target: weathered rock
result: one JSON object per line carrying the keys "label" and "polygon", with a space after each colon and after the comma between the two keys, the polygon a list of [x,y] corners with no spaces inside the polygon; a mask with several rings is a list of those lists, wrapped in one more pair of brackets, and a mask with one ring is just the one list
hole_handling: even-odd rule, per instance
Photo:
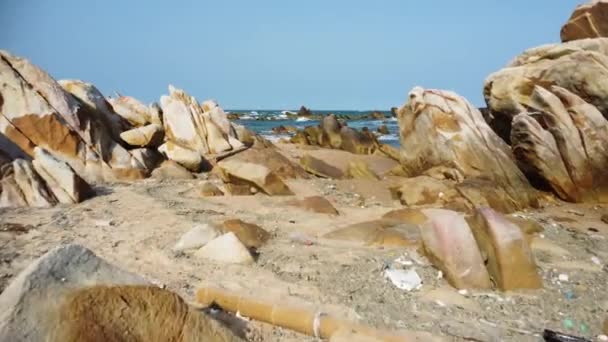
{"label": "weathered rock", "polygon": [[480,112],[465,99],[452,92],[436,90],[426,90],[416,86],[410,93],[409,103],[399,109],[399,120],[401,140],[401,161],[405,171],[411,177],[418,176],[434,168],[453,169],[460,179],[485,179],[492,183],[492,187],[502,189],[506,197],[500,208],[509,211],[515,211],[532,205],[536,198],[536,193],[522,172],[517,168],[508,145],[497,136],[485,122]]}
{"label": "weathered rock", "polygon": [[299,116],[312,116],[313,113],[307,107],[303,106],[301,106],[297,114]]}
{"label": "weathered rock", "polygon": [[262,247],[270,238],[270,233],[257,225],[245,222],[239,219],[231,219],[223,222],[221,226],[222,233],[227,233],[231,232],[235,234],[240,241],[248,248],[256,249]]}
{"label": "weathered rock", "polygon": [[421,225],[425,223],[429,218],[419,209],[404,208],[402,209],[398,209],[388,212],[382,216],[382,219],[387,220],[392,220],[400,223],[404,223],[416,225]]}
{"label": "weathered rock", "polygon": [[277,150],[277,148],[271,144],[268,146],[264,146],[264,144],[259,142],[255,142],[252,147],[233,156],[223,159],[226,160],[238,160],[238,161],[262,165],[266,167],[275,174],[283,179],[288,179],[309,178],[308,173],[299,165],[293,162],[287,158]]}
{"label": "weathered rock", "polygon": [[69,294],[59,309],[57,317],[50,318],[56,325],[55,331],[47,337],[50,342],[107,341],[131,341],[135,342],[152,341],[170,341],[193,342],[197,341],[226,342],[242,341],[231,330],[212,318],[187,305],[177,294],[154,286],[103,286],[100,285],[77,290]]}
{"label": "weathered rock", "polygon": [[153,148],[137,148],[129,151],[133,157],[137,160],[149,170],[154,170],[161,162],[165,160],[163,156],[157,149]]}
{"label": "weathered rock", "polygon": [[562,42],[590,38],[608,37],[608,1],[602,0],[594,0],[587,3],[577,6],[566,24],[561,28],[561,38]]}
{"label": "weathered rock", "polygon": [[487,259],[487,267],[491,277],[501,290],[528,289],[543,288],[542,280],[538,273],[532,252],[521,229],[502,215],[489,208],[481,208],[469,221],[478,245]]}
{"label": "weathered rock", "polygon": [[152,172],[151,177],[157,179],[191,179],[195,178],[193,174],[182,166],[171,160],[167,160],[162,163],[159,167]]}
{"label": "weathered rock", "polygon": [[608,116],[608,85],[604,81],[608,75],[608,38],[577,40],[562,44],[545,45],[528,50],[516,58],[503,69],[490,75],[485,81],[484,96],[493,118],[492,127],[502,127],[500,136],[509,142],[511,122],[514,116],[527,110],[530,104],[535,86],[541,86],[548,89],[553,85],[561,87],[579,96],[596,107],[604,116]]}
{"label": "weathered rock", "polygon": [[158,147],[162,142],[164,136],[164,132],[162,126],[155,124],[150,124],[148,125],[134,128],[130,130],[122,132],[120,135],[120,137],[123,141],[132,146],[147,147]]}
{"label": "weathered rock", "polygon": [[376,150],[377,146],[377,142],[370,136],[362,133],[352,128],[344,126],[340,129],[340,133],[341,143],[340,148],[346,151],[356,154],[371,154]]}
{"label": "weathered rock", "polygon": [[0,183],[0,207],[21,207],[25,206],[38,207],[48,207],[57,204],[57,200],[49,190],[44,182],[33,168],[31,162],[20,159],[18,159],[3,168],[3,174]]}
{"label": "weathered rock", "polygon": [[[47,253],[30,265],[16,277],[0,296],[0,341],[45,341],[55,329],[57,325],[55,320],[65,299],[75,290],[99,284],[115,285],[122,284],[147,284],[144,279],[136,275],[124,271],[110,264],[99,258],[91,251],[79,245],[69,245],[56,248]],[[89,310],[95,309],[90,306],[85,306]]]}
{"label": "weathered rock", "polygon": [[108,101],[112,106],[113,110],[135,127],[141,127],[151,123],[160,124],[159,119],[155,118],[158,114],[153,114],[151,109],[133,97],[125,96],[119,96],[121,97],[108,99]]}
{"label": "weathered rock", "polygon": [[42,148],[36,147],[34,153],[35,158],[32,163],[34,168],[40,177],[45,181],[46,185],[60,203],[69,204],[78,203],[92,196],[94,192],[90,185],[74,172],[74,170],[66,163],[57,159]]}
{"label": "weathered rock", "polygon": [[193,254],[198,257],[224,263],[247,264],[255,262],[249,251],[237,237],[233,232],[229,232],[209,242]]}
{"label": "weathered rock", "polygon": [[290,142],[294,144],[305,145],[311,145],[311,142],[310,142],[306,133],[302,131],[297,131],[294,136],[290,138]]}
{"label": "weathered rock", "polygon": [[3,100],[1,112],[2,122],[0,126],[4,135],[26,153],[32,157],[34,147],[38,146],[52,153],[56,157],[66,162],[82,177],[88,181],[143,178],[148,174],[148,170],[130,155],[128,151],[114,140],[110,133],[112,129],[102,113],[87,105],[83,105],[70,94],[64,91],[59,84],[46,73],[26,60],[11,55],[7,52],[0,50],[0,78],[5,86],[0,91],[0,96]]}
{"label": "weathered rock", "polygon": [[323,118],[320,126],[322,131],[325,135],[329,145],[331,148],[338,149],[342,146],[342,139],[340,133],[342,126],[334,115],[332,114]]}
{"label": "weathered rock", "polygon": [[300,159],[300,163],[305,170],[310,173],[314,175],[319,177],[326,178],[341,179],[345,177],[343,171],[328,164],[321,160],[306,154]]}
{"label": "weathered rock", "polygon": [[352,160],[348,165],[347,172],[347,176],[357,179],[364,179],[377,180],[381,179],[372,171],[367,163],[361,160]]}
{"label": "weathered rock", "polygon": [[506,216],[507,220],[519,227],[523,234],[528,235],[532,235],[536,233],[540,233],[544,231],[544,229],[542,225],[535,221],[530,219],[516,216]]}
{"label": "weathered rock", "polygon": [[256,134],[242,125],[232,124],[234,128],[235,133],[238,140],[247,146],[250,146],[254,144],[256,140]]}
{"label": "weathered rock", "polygon": [[491,288],[492,285],[474,236],[468,224],[463,215],[456,212],[442,209],[426,209],[422,212],[430,219],[423,224],[420,230],[423,243],[424,252],[433,264],[442,271],[449,283],[453,286],[460,289],[473,288]]}
{"label": "weathered rock", "polygon": [[216,228],[211,226],[207,224],[201,224],[197,225],[190,230],[184,234],[172,248],[172,250],[177,252],[181,251],[185,251],[194,249],[198,249],[202,247],[212,240],[220,236],[220,232]]}
{"label": "weathered rock", "polygon": [[258,188],[268,195],[294,195],[281,178],[264,165],[244,162],[234,159],[220,161],[218,165],[224,178],[225,182],[238,184],[240,182],[244,182]]}
{"label": "weathered rock", "polygon": [[105,125],[110,129],[108,133],[110,134],[115,141],[120,141],[120,133],[130,128],[130,124],[113,110],[112,106],[107,102],[103,95],[93,84],[77,80],[59,80],[58,82],[64,90],[72,94],[82,105],[89,106],[92,113],[96,113],[99,119],[103,121]]}
{"label": "weathered rock", "polygon": [[11,158],[8,153],[7,153],[0,149],[0,169],[2,169],[2,166],[11,162]]}
{"label": "weathered rock", "polygon": [[398,149],[390,145],[384,144],[379,144],[378,148],[377,153],[380,152],[390,158],[397,161],[400,161],[400,153]]}
{"label": "weathered rock", "polygon": [[446,203],[453,201],[455,197],[460,197],[459,193],[455,189],[452,184],[426,176],[417,176],[419,177],[408,178],[402,181],[398,187],[392,189],[395,197],[404,205],[408,206],[436,204],[441,206]]}
{"label": "weathered rock", "polygon": [[174,161],[187,169],[191,171],[196,172],[200,171],[203,164],[203,159],[198,152],[176,144],[171,141],[167,141],[162,145],[158,149],[158,151],[165,155],[168,160]]}
{"label": "weathered rock", "polygon": [[345,241],[359,245],[368,246],[401,247],[414,246],[419,239],[418,226],[409,224],[401,224],[391,220],[374,220],[372,221],[362,222],[344,227],[323,235],[323,238],[333,240]]}
{"label": "weathered rock", "polygon": [[233,184],[229,183],[224,185],[226,193],[232,196],[248,196],[253,195],[252,191],[251,190],[251,186],[246,184]]}
{"label": "weathered rock", "polygon": [[297,207],[311,212],[324,214],[335,215],[339,215],[339,214],[335,207],[328,200],[323,197],[319,196],[313,196],[298,200],[292,200],[287,202],[286,205]]}
{"label": "weathered rock", "polygon": [[208,181],[206,181],[199,184],[196,188],[196,190],[199,196],[204,197],[208,197],[223,196],[224,194],[216,185]]}
{"label": "weathered rock", "polygon": [[524,112],[514,116],[511,137],[514,154],[521,168],[529,177],[542,185],[549,185],[560,198],[573,202],[594,201],[608,202],[608,183],[607,177],[608,158],[608,122],[596,108],[564,88],[553,86],[548,90],[537,85],[530,96],[529,108],[539,112],[531,114]]}
{"label": "weathered rock", "polygon": [[390,132],[387,126],[388,125],[383,124],[377,128],[377,132],[381,134],[386,135],[390,134]]}

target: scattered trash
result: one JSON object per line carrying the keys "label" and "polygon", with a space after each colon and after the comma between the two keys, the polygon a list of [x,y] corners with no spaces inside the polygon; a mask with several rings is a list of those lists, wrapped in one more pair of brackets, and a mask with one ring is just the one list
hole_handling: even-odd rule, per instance
{"label": "scattered trash", "polygon": [[415,289],[419,289],[422,285],[422,280],[418,274],[414,269],[405,270],[399,269],[386,269],[384,272],[384,277],[389,279],[397,288],[408,291],[411,291]]}
{"label": "scattered trash", "polygon": [[559,274],[558,279],[559,281],[564,282],[568,282],[569,280],[569,276],[566,274]]}
{"label": "scattered trash", "polygon": [[414,264],[412,260],[406,259],[406,256],[401,256],[396,259],[395,260],[394,262],[401,265],[407,266],[411,266]]}
{"label": "scattered trash", "polygon": [[563,294],[566,299],[571,300],[576,298],[574,291],[570,290],[565,290]]}
{"label": "scattered trash", "polygon": [[564,319],[563,324],[564,328],[568,330],[572,330],[574,328],[574,324],[573,320],[569,319]]}
{"label": "scattered trash", "polygon": [[543,334],[543,337],[546,342],[591,342],[591,341],[583,338],[565,334],[553,331],[546,329]]}
{"label": "scattered trash", "polygon": [[581,323],[579,327],[579,329],[580,333],[585,334],[589,332],[589,326],[586,324],[585,323]]}
{"label": "scattered trash", "polygon": [[591,259],[592,262],[597,265],[600,266],[602,265],[601,260],[596,256],[592,256]]}

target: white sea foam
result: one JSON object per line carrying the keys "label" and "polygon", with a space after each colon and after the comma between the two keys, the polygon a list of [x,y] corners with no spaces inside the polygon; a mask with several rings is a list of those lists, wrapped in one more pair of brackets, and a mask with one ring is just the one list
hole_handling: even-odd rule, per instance
{"label": "white sea foam", "polygon": [[394,134],[389,134],[387,135],[383,135],[379,137],[378,136],[378,140],[383,141],[395,141],[399,140],[399,139],[398,135]]}
{"label": "white sea foam", "polygon": [[300,117],[296,119],[296,122],[304,122],[309,121],[312,119],[305,117]]}

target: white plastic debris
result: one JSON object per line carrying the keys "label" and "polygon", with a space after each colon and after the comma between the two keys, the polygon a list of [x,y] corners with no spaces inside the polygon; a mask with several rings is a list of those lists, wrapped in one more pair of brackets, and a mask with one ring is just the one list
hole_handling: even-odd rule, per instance
{"label": "white plastic debris", "polygon": [[462,289],[458,291],[459,294],[463,296],[467,296],[468,295],[468,291],[466,289]]}
{"label": "white plastic debris", "polygon": [[438,271],[437,275],[437,279],[442,279],[443,277],[443,273],[442,271]]}
{"label": "white plastic debris", "polygon": [[558,279],[559,281],[564,282],[568,282],[569,280],[569,276],[566,274],[559,274]]}
{"label": "white plastic debris", "polygon": [[401,256],[396,259],[395,260],[394,262],[401,265],[407,266],[411,266],[414,264],[413,261],[410,260],[406,258],[405,254],[404,256]]}
{"label": "white plastic debris", "polygon": [[384,271],[384,277],[388,279],[399,289],[407,291],[411,291],[415,289],[419,289],[422,285],[422,280],[418,274],[414,269],[405,270],[399,269],[388,269]]}
{"label": "white plastic debris", "polygon": [[602,265],[601,260],[596,256],[592,256],[591,259],[592,262],[597,265],[600,266]]}

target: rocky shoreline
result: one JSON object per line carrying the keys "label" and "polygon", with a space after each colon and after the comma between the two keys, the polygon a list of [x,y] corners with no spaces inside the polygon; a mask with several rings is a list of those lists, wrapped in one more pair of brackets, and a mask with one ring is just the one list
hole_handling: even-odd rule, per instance
{"label": "rocky shoreline", "polygon": [[[561,30],[562,42],[530,49],[487,78],[482,90],[488,107],[481,110],[453,91],[416,87],[407,94],[406,103],[391,111],[399,122],[400,148],[382,144],[371,130],[348,127],[349,118],[332,115],[317,116],[305,107],[287,116],[313,118],[321,123],[301,129],[279,126],[275,132],[292,136],[275,144],[236,122],[238,114],[225,112],[214,100],[201,101],[169,84],[168,93],[149,106],[130,96],[105,97],[93,84],[78,80],[56,80],[28,60],[0,50],[0,237],[3,244],[0,268],[0,340],[5,341],[166,341],[311,341],[323,336],[331,341],[362,340],[369,341],[538,341],[546,330],[607,341],[608,295],[604,289],[608,279],[608,104],[608,31],[596,23],[608,15],[608,2],[596,1],[579,7]],[[246,309],[225,298],[212,305],[201,301],[200,292],[235,293],[253,306]],[[277,323],[274,310],[298,316]],[[328,331],[321,311],[336,319]],[[371,113],[369,118],[386,119],[385,113]],[[266,318],[259,300],[272,310]],[[296,318],[307,310],[313,313],[312,318]],[[254,320],[241,316],[241,311],[253,313]]]}

